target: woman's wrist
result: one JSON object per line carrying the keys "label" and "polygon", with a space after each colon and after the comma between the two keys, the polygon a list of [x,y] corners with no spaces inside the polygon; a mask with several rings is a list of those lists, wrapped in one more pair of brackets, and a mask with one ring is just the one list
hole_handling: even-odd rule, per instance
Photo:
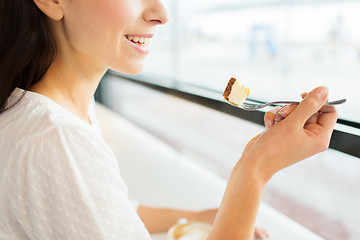
{"label": "woman's wrist", "polygon": [[264,156],[260,156],[256,157],[250,155],[246,155],[241,158],[235,166],[232,174],[237,174],[242,175],[251,181],[255,182],[258,186],[263,187],[264,187],[274,174],[272,170],[269,168],[269,164],[266,168],[260,163],[263,161],[269,161],[269,159],[261,159],[259,158],[264,158]]}

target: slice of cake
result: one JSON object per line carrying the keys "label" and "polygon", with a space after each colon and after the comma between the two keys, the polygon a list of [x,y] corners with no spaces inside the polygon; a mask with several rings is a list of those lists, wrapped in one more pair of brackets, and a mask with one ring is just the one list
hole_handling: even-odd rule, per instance
{"label": "slice of cake", "polygon": [[246,99],[249,95],[250,91],[250,89],[245,87],[244,85],[240,85],[238,81],[235,78],[231,78],[228,83],[226,88],[223,94],[224,98],[230,103],[237,106],[241,106]]}

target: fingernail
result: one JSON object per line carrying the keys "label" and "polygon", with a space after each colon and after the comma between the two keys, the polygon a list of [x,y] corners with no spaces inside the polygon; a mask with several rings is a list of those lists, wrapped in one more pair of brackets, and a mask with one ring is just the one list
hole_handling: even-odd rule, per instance
{"label": "fingernail", "polygon": [[287,115],[287,114],[290,110],[290,106],[284,106],[279,112],[279,114],[283,116],[286,115]]}
{"label": "fingernail", "polygon": [[274,123],[270,120],[266,120],[265,126],[267,127],[265,128],[270,128],[273,124]]}
{"label": "fingernail", "polygon": [[279,106],[273,108],[269,111],[271,112],[275,115],[278,113],[281,107]]}
{"label": "fingernail", "polygon": [[283,118],[280,114],[279,114],[277,114],[274,119],[276,121],[274,122],[278,122],[284,119]]}
{"label": "fingernail", "polygon": [[314,91],[314,95],[320,100],[322,100],[327,96],[328,90],[326,87],[320,87],[318,88]]}

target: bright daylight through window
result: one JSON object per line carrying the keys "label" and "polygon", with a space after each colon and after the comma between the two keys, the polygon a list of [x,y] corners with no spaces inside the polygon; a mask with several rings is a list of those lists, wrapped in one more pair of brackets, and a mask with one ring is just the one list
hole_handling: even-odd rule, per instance
{"label": "bright daylight through window", "polygon": [[320,85],[329,86],[331,99],[347,98],[348,102],[339,108],[340,118],[360,123],[360,96],[358,92],[360,88],[360,29],[358,25],[360,18],[360,2],[341,0],[337,1],[303,0],[282,1],[278,0],[201,0],[194,1],[186,0],[178,1],[166,0],[171,17],[170,26],[160,29],[152,44],[153,48],[148,59],[144,73],[167,78],[182,82],[189,82],[221,92],[230,77],[235,77],[251,89],[250,98],[262,101],[281,100],[299,100],[301,93]]}
{"label": "bright daylight through window", "polygon": [[159,27],[155,36],[151,41],[151,52],[146,60],[144,72],[139,76],[124,77],[143,84],[120,80],[124,76],[110,75],[107,87],[111,101],[110,105],[125,118],[140,126],[191,159],[224,178],[228,176],[248,140],[263,130],[263,120],[263,112],[247,112],[237,109],[230,111],[231,106],[222,102],[222,94],[230,78],[234,77],[251,90],[249,98],[257,101],[300,100],[300,94],[323,84],[329,87],[331,100],[346,98],[348,102],[338,107],[340,119],[332,138],[333,144],[330,149],[295,167],[278,174],[267,187],[264,193],[264,202],[325,239],[332,240],[360,240],[359,220],[360,180],[360,167],[358,143],[360,138],[360,26],[360,0],[163,0],[169,12],[170,22],[165,26]]}

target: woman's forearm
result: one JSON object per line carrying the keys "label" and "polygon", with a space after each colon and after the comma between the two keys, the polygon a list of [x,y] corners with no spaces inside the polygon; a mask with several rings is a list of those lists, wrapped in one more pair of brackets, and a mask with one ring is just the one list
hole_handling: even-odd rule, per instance
{"label": "woman's forearm", "polygon": [[252,240],[254,232],[255,224],[258,211],[262,196],[262,194],[266,181],[264,181],[258,176],[256,172],[248,169],[243,166],[236,166],[230,178],[220,207],[214,223],[213,228],[207,240],[216,240],[220,239],[235,240]]}
{"label": "woman's forearm", "polygon": [[257,172],[252,168],[244,166],[244,162],[240,160],[230,177],[220,208],[206,211],[192,211],[176,209],[152,207],[148,206],[140,205],[138,209],[138,213],[141,219],[150,233],[162,232],[166,231],[177,222],[179,218],[186,218],[191,221],[191,220],[207,222],[211,225],[216,214],[216,216],[212,231],[209,237],[210,240],[219,239],[240,239],[242,240],[253,239],[256,218],[258,209],[261,201],[262,193],[265,183],[267,179],[261,177],[262,173]]}

